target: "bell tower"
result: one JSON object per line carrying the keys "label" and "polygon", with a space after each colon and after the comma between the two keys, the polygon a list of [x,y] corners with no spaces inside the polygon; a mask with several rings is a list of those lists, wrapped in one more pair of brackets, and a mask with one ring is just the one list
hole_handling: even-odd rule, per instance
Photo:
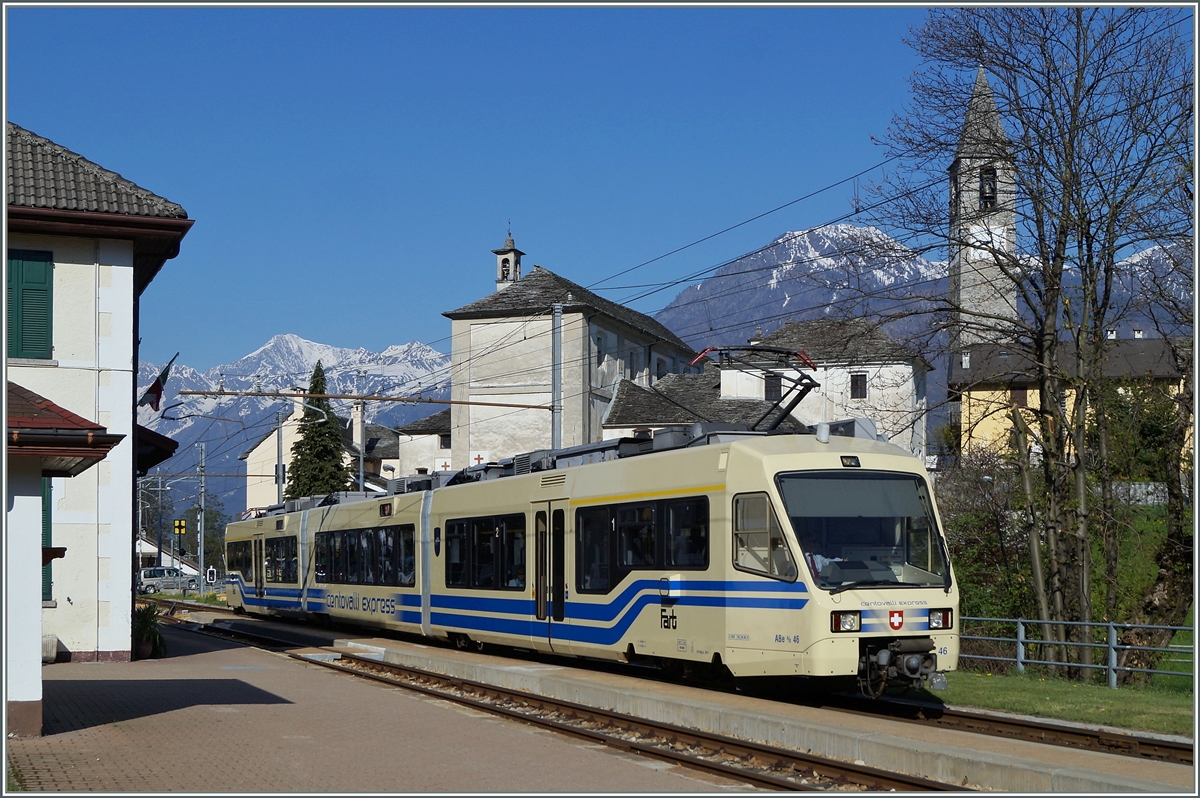
{"label": "bell tower", "polygon": [[977,343],[996,343],[1008,338],[1018,317],[1015,284],[1003,271],[1015,267],[1016,230],[1015,182],[1012,150],[984,70],[981,65],[976,77],[954,159],[949,168],[949,287],[952,317],[951,344],[955,350]]}
{"label": "bell tower", "polygon": [[512,284],[520,280],[520,267],[521,257],[525,254],[516,248],[510,229],[503,248],[492,251],[497,256],[496,275],[496,291],[504,290]]}

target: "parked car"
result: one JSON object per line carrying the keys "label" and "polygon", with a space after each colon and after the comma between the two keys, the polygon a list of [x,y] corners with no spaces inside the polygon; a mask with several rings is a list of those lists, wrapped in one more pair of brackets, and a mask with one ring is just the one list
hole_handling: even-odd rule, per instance
{"label": "parked car", "polygon": [[170,567],[150,567],[140,569],[137,581],[137,592],[145,594],[163,591],[181,591],[185,589],[197,590],[199,585],[197,576],[184,574],[179,569]]}

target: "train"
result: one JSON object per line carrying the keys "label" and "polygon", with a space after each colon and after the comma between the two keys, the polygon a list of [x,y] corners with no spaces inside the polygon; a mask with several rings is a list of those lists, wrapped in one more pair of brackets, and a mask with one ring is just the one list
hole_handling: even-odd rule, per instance
{"label": "train", "polygon": [[875,697],[889,687],[941,689],[959,659],[958,592],[928,473],[920,459],[878,437],[867,420],[854,419],[792,431],[755,431],[733,425],[704,424],[556,450],[540,450],[458,471],[419,474],[390,481],[387,494],[340,494],[290,501],[228,525],[225,534],[228,604],[239,612],[349,623],[434,638],[463,648],[493,645],[584,658],[657,664],[670,673],[719,672],[732,678],[802,676],[829,681],[854,679],[862,693]]}

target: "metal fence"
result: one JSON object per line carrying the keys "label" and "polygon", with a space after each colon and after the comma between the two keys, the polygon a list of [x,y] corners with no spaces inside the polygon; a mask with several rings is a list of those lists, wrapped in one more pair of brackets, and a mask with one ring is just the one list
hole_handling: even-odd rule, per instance
{"label": "metal fence", "polygon": [[[1078,622],[996,618],[962,617],[961,622],[976,622],[984,624],[1015,624],[1015,638],[960,634],[964,644],[968,641],[1013,644],[1014,655],[1010,657],[989,655],[960,653],[960,659],[1014,663],[1018,673],[1024,673],[1026,665],[1039,665],[1062,668],[1079,668],[1106,671],[1108,686],[1116,690],[1119,671],[1168,675],[1192,678],[1194,670],[1194,645],[1171,645],[1165,648],[1119,644],[1119,630],[1130,629],[1169,630],[1173,632],[1193,632],[1192,627],[1181,627],[1112,623]],[[1102,649],[1106,655],[1103,664],[1075,662],[1061,662],[1035,658],[1030,655],[1030,649],[1050,645],[1081,649]],[[1032,628],[1035,632],[1040,625],[1088,627],[1088,638],[1094,638],[1091,630],[1102,629],[1106,632],[1106,642],[1073,641],[1055,642],[1027,635]],[[1161,652],[1172,656],[1169,661],[1188,663],[1187,671],[1139,668],[1117,665],[1120,651]]]}

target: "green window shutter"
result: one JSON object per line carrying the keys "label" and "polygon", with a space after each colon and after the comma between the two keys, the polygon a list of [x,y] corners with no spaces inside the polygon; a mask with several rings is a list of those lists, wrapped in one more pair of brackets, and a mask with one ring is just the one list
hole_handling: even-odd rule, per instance
{"label": "green window shutter", "polygon": [[[53,545],[52,541],[51,484],[51,479],[45,477],[41,478],[42,499],[42,547],[49,547]],[[52,580],[52,561],[43,566],[42,573],[42,601],[53,601]]]}
{"label": "green window shutter", "polygon": [[26,250],[8,250],[7,306],[8,312],[7,332],[8,336],[7,356],[14,357],[45,359],[52,359],[52,308],[53,270],[52,253]]}

